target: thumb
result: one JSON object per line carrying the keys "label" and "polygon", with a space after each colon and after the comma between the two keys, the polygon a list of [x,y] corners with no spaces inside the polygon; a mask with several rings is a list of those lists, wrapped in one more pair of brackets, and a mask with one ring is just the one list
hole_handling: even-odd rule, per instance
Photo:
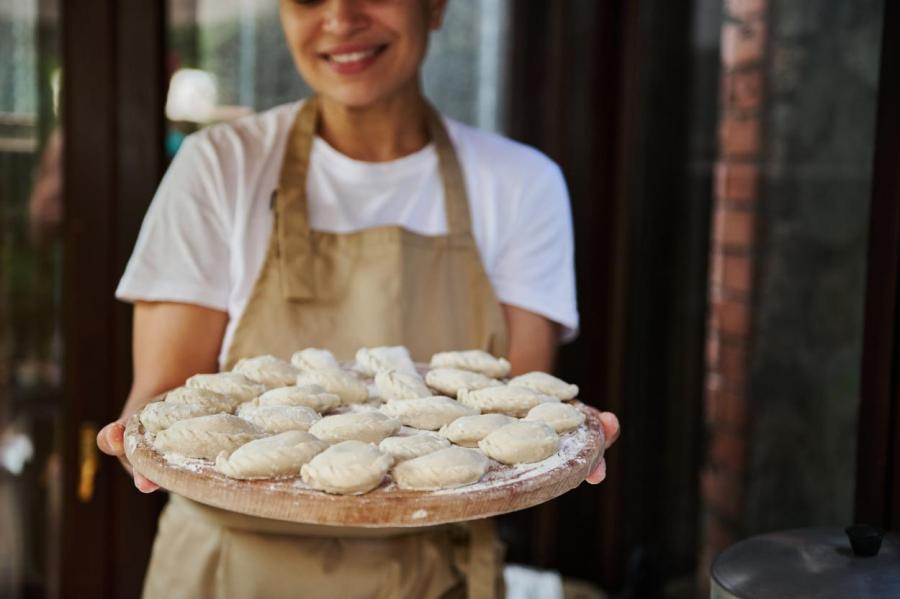
{"label": "thumb", "polygon": [[120,456],[124,454],[124,424],[120,421],[115,421],[102,428],[97,435],[97,444],[101,451],[112,456]]}

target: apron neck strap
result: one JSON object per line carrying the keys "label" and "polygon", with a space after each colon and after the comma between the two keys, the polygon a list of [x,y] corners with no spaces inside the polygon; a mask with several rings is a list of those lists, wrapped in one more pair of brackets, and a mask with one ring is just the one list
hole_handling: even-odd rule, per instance
{"label": "apron neck strap", "polygon": [[[305,101],[295,120],[286,143],[278,184],[273,201],[275,216],[279,266],[284,295],[289,300],[311,299],[315,296],[313,286],[311,237],[307,196],[307,178],[313,141],[315,136],[320,107],[318,97],[314,96]],[[440,115],[426,102],[426,123],[431,140],[435,145],[444,194],[444,204],[449,236],[469,235],[471,230],[468,198],[461,168],[456,153]]]}
{"label": "apron neck strap", "polygon": [[448,233],[450,236],[470,233],[470,221],[469,204],[462,170],[456,152],[440,114],[427,102],[425,106],[428,131],[431,139],[435,145],[444,194],[444,202]]}

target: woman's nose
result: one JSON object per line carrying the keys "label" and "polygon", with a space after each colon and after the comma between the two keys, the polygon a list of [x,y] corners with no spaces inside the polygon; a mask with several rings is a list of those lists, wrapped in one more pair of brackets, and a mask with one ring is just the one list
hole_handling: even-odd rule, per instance
{"label": "woman's nose", "polygon": [[359,29],[364,28],[368,23],[368,18],[363,8],[364,0],[328,0],[323,23],[324,32],[339,36],[345,36],[353,33]]}

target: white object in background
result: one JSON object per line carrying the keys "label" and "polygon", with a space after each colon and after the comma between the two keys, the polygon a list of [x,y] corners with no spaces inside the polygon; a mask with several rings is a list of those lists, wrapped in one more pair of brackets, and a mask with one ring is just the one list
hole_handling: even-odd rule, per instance
{"label": "white object in background", "polygon": [[218,103],[218,83],[215,75],[209,72],[197,69],[179,69],[172,75],[169,86],[165,111],[168,119],[172,121],[183,121],[199,123],[211,122]]}
{"label": "white object in background", "polygon": [[523,566],[511,564],[504,567],[504,576],[506,587],[506,599],[563,599],[563,594],[562,578],[557,571],[538,570]]}
{"label": "white object in background", "polygon": [[34,456],[34,447],[29,437],[26,434],[7,431],[0,439],[0,464],[8,471],[14,475],[20,475],[26,463]]}

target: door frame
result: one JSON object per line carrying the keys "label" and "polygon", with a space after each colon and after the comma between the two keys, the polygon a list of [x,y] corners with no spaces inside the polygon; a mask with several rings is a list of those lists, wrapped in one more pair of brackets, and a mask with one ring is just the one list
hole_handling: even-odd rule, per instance
{"label": "door frame", "polygon": [[885,2],[883,28],[869,232],[860,403],[857,439],[857,459],[855,505],[856,521],[875,524],[891,530],[900,530],[900,288],[900,169],[896,163],[900,152],[900,5],[895,2]]}
{"label": "door frame", "polygon": [[[63,472],[62,523],[59,562],[59,588],[66,597],[138,596],[163,495],[141,496],[115,459],[94,454],[93,432],[119,415],[131,383],[131,339],[130,308],[114,300],[114,290],[130,254],[144,214],[163,171],[165,2],[150,0],[119,2],[112,0],[62,0],[62,21],[64,173],[64,225],[62,304],[64,367],[62,442]],[[82,477],[85,460],[97,460],[91,499],[79,498]]]}

